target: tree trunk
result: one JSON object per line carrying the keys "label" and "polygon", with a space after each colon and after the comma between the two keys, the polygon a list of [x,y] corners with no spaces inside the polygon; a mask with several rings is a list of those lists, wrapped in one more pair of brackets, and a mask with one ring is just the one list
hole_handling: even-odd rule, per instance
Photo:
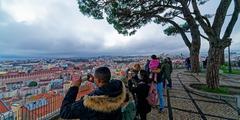
{"label": "tree trunk", "polygon": [[199,39],[200,37],[195,33],[193,34],[192,35],[192,39],[193,37],[192,44],[190,49],[190,53],[191,67],[191,72],[194,73],[199,73],[200,69],[199,57],[200,45],[200,39]]}
{"label": "tree trunk", "polygon": [[191,72],[194,73],[198,73],[200,71],[199,56],[199,51],[195,51],[191,49],[190,52],[191,67]]}
{"label": "tree trunk", "polygon": [[222,49],[221,54],[220,63],[222,66],[225,62],[225,58],[224,49]]}
{"label": "tree trunk", "polygon": [[213,89],[214,88],[218,88],[219,86],[219,72],[220,64],[220,60],[222,49],[218,47],[216,47],[212,45],[211,44],[208,52],[207,70],[206,79],[206,80],[208,87]]}

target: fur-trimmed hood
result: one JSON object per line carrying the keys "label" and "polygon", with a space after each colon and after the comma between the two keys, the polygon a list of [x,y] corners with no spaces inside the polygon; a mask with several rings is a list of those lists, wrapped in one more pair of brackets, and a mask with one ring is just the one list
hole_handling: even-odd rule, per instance
{"label": "fur-trimmed hood", "polygon": [[108,113],[116,110],[120,108],[124,102],[124,101],[126,97],[126,90],[125,86],[123,82],[119,80],[111,80],[109,84],[102,87],[101,87],[95,91],[91,94],[83,98],[84,101],[83,102],[84,106],[95,111],[102,112],[106,112]]}

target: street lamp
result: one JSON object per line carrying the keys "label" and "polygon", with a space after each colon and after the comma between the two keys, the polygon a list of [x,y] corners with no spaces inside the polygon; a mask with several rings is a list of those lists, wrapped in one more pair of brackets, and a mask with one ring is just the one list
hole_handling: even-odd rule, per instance
{"label": "street lamp", "polygon": [[231,60],[231,56],[230,58],[231,52],[230,51],[230,47],[231,43],[228,47],[228,65],[229,73],[232,73]]}

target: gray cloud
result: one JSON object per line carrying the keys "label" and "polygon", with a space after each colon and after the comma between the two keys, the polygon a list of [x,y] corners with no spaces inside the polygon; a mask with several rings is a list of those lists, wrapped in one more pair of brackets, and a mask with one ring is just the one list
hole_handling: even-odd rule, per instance
{"label": "gray cloud", "polygon": [[[87,56],[110,55],[125,55],[146,54],[150,54],[154,53],[159,54],[163,52],[168,53],[174,53],[187,52],[188,50],[184,44],[184,43],[179,35],[171,37],[169,37],[163,34],[163,27],[155,24],[149,24],[140,29],[134,36],[126,37],[120,35],[104,20],[95,20],[82,15],[78,9],[77,2],[74,0],[50,0],[43,3],[42,0],[21,0],[21,3],[17,0],[10,0],[6,1],[1,1],[0,6],[0,56],[45,56],[49,57],[52,56],[56,57],[71,56]],[[233,49],[239,49],[240,42],[236,39],[240,38],[238,26],[234,30],[233,36],[234,42]],[[208,48],[208,45],[206,41],[202,40],[202,51],[206,52]],[[240,25],[238,21],[237,26]]]}

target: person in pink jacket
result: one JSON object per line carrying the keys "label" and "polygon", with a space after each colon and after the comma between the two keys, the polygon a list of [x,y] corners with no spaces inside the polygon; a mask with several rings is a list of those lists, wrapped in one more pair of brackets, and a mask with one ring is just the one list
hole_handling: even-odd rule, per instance
{"label": "person in pink jacket", "polygon": [[156,55],[152,55],[151,57],[152,59],[149,64],[150,72],[150,79],[153,79],[156,83],[157,79],[157,74],[151,71],[158,69],[157,68],[159,67],[160,63],[160,62]]}

